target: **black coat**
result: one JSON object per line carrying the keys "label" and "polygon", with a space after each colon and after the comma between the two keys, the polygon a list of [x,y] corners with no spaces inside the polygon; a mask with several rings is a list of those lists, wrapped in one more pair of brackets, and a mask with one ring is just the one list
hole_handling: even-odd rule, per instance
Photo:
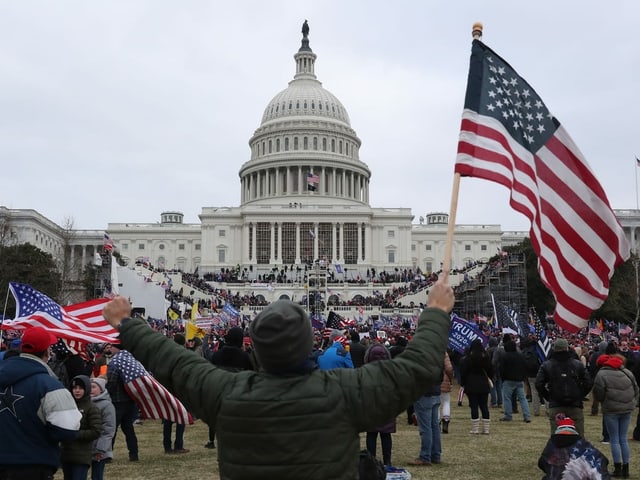
{"label": "black coat", "polygon": [[485,351],[480,356],[474,355],[468,355],[462,358],[460,367],[461,377],[461,383],[465,390],[465,393],[478,394],[488,394],[490,390],[489,382],[487,376],[492,379],[493,375],[493,370],[490,357]]}

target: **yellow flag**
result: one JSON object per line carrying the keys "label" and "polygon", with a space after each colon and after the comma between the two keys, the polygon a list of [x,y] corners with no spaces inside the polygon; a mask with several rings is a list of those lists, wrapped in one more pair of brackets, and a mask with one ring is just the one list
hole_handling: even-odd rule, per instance
{"label": "yellow flag", "polygon": [[196,337],[201,338],[205,337],[205,331],[202,329],[196,326],[193,322],[189,321],[190,322],[186,322],[186,327],[185,334],[187,340],[189,340]]}
{"label": "yellow flag", "polygon": [[198,303],[197,301],[193,303],[191,313],[191,320],[195,321],[198,317]]}
{"label": "yellow flag", "polygon": [[179,318],[179,314],[174,310],[171,307],[168,311],[169,318],[173,321],[177,320]]}

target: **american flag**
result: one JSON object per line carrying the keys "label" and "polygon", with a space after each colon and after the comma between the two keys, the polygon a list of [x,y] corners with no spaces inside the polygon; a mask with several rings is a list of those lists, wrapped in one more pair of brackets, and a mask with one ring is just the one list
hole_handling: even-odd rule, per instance
{"label": "american flag", "polygon": [[181,424],[193,424],[193,419],[182,403],[161,384],[151,376],[129,351],[123,350],[114,356],[108,366],[109,370],[115,369],[123,381],[125,389],[138,406],[143,418],[154,419],[164,419]]}
{"label": "american flag", "polygon": [[600,307],[608,295],[609,282],[614,270],[630,256],[630,247],[602,188],[580,152],[558,120],[554,118],[535,91],[501,58],[479,40],[474,39],[455,171],[461,175],[481,178],[502,184],[511,190],[510,204],[516,210],[528,217],[531,222],[530,236],[533,248],[539,259],[539,271],[542,281],[554,294],[557,303],[554,317],[557,324],[568,331],[576,331],[586,326],[592,311]]}
{"label": "american flag", "polygon": [[26,284],[10,282],[9,287],[16,301],[16,318],[12,320],[7,320],[3,322],[2,328],[23,328],[33,326],[39,326],[45,328],[58,337],[71,341],[70,345],[77,349],[84,343],[110,343],[117,342],[118,332],[106,322],[102,315],[102,311],[109,299],[103,298],[62,307],[46,295]]}
{"label": "american flag", "polygon": [[492,299],[496,320],[499,327],[503,329],[509,329],[521,336],[523,336],[523,330],[519,321],[519,314],[512,308],[499,301],[496,301],[492,294]]}
{"label": "american flag", "polygon": [[531,312],[531,317],[534,323],[535,332],[537,340],[536,350],[539,357],[542,362],[546,360],[551,349],[552,345],[551,339],[547,336],[546,331],[541,322],[541,321],[536,312],[532,307]]}
{"label": "american flag", "polygon": [[341,315],[336,314],[333,310],[329,312],[327,319],[326,327],[330,329],[338,329],[342,328],[340,326],[343,321],[344,323],[344,319]]}
{"label": "american flag", "polygon": [[632,328],[628,325],[624,325],[624,328],[620,323],[619,325],[619,330],[618,328],[619,334],[620,335],[628,335],[632,332]]}
{"label": "american flag", "polygon": [[308,190],[314,191],[316,190],[319,183],[319,176],[314,174],[311,172],[307,174],[307,184]]}
{"label": "american flag", "polygon": [[105,233],[103,239],[103,246],[104,250],[108,252],[112,252],[115,247],[115,244],[107,233]]}
{"label": "american flag", "polygon": [[339,326],[340,324],[339,328],[343,330],[346,329],[347,329],[356,325],[356,323],[355,319],[344,319],[340,321]]}

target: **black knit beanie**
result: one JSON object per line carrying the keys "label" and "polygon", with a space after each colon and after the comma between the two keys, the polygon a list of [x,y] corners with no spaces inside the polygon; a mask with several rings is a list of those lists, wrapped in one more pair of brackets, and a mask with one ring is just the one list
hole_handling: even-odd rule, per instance
{"label": "black knit beanie", "polygon": [[268,371],[284,371],[300,366],[310,356],[313,346],[313,334],[310,321],[304,309],[300,306],[288,300],[278,300],[267,307],[257,316],[250,326],[250,336],[254,346],[256,356],[262,368]]}

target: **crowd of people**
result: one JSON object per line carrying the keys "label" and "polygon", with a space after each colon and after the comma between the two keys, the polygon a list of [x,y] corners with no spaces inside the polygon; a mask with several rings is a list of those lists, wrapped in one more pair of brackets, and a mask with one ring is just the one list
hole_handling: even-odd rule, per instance
{"label": "crowd of people", "polygon": [[[197,272],[187,273],[180,270],[167,270],[155,267],[149,263],[136,262],[155,273],[180,274],[182,283],[186,286],[176,291],[167,287],[167,299],[175,303],[185,302],[191,305],[195,300],[194,294],[196,290],[209,298],[200,301],[202,306],[216,311],[228,303],[238,310],[244,307],[263,306],[269,304],[262,295],[254,293],[242,294],[238,291],[233,292],[232,284],[258,283],[283,284],[298,282],[306,283],[308,279],[307,275],[313,264],[294,265],[274,268],[272,272],[263,274],[253,274],[253,266],[247,267],[223,268],[216,272],[208,272],[201,275]],[[380,271],[370,267],[362,276],[358,274],[353,278],[348,279],[336,274],[335,270],[329,268],[327,281],[328,289],[333,285],[344,283],[364,284],[369,283],[383,287],[391,284],[391,288],[374,290],[371,295],[359,296],[355,299],[343,299],[338,295],[329,294],[325,304],[329,307],[342,306],[375,306],[385,308],[392,308],[400,306],[399,300],[404,296],[414,294],[427,289],[436,282],[440,271],[425,274],[419,269],[403,268],[388,272],[384,270]],[[482,264],[474,261],[469,261],[466,265],[452,269],[452,273],[463,274],[465,279],[469,278],[468,272]],[[216,283],[225,283],[227,288],[215,287]],[[306,305],[306,297],[299,299],[301,305]],[[495,264],[486,267],[498,268]],[[425,305],[415,305],[421,307]]]}
{"label": "crowd of people", "polygon": [[[207,448],[217,448],[221,475],[226,478],[288,478],[357,478],[358,433],[363,431],[368,455],[378,458],[377,443],[380,438],[380,462],[391,470],[394,434],[398,415],[406,410],[407,421],[419,427],[420,447],[410,465],[422,468],[443,462],[442,436],[449,433],[451,413],[451,386],[456,380],[469,405],[470,435],[490,435],[492,408],[504,408],[500,421],[530,423],[533,416],[548,416],[550,436],[538,463],[548,480],[562,478],[563,472],[587,467],[607,479],[610,459],[613,477],[628,478],[631,458],[627,439],[633,415],[637,411],[640,356],[637,337],[611,329],[596,335],[592,332],[569,334],[549,325],[545,332],[554,344],[547,359],[536,355],[536,336],[519,337],[490,330],[488,346],[476,338],[463,353],[448,349],[449,315],[454,303],[454,291],[441,279],[433,285],[417,325],[403,325],[394,336],[379,335],[377,331],[350,326],[314,331],[306,311],[298,304],[283,299],[268,305],[254,320],[205,332],[189,338],[184,327],[159,328],[143,318],[132,318],[130,302],[118,296],[105,307],[104,318],[120,332],[120,344],[106,344],[94,349],[92,361],[78,361],[79,352],[65,351],[59,340],[37,326],[27,329],[20,340],[8,342],[0,366],[0,388],[3,392],[0,427],[11,434],[11,440],[0,437],[0,479],[48,479],[59,467],[65,478],[101,480],[110,459],[117,430],[123,433],[130,462],[139,461],[140,453],[134,425],[141,412],[127,386],[133,365],[144,365],[160,382],[170,387],[188,410],[209,425]],[[610,457],[584,437],[584,402],[590,396],[592,415],[602,411],[602,441],[609,445]],[[164,419],[162,444],[166,454],[185,454],[184,424]],[[37,446],[32,456],[15,455],[26,444]],[[636,425],[632,435],[640,441],[640,425]],[[293,446],[288,452],[276,447],[283,443]],[[64,359],[64,375],[55,360]],[[256,444],[255,430],[260,432],[260,445]],[[26,420],[32,428],[20,427]]]}

